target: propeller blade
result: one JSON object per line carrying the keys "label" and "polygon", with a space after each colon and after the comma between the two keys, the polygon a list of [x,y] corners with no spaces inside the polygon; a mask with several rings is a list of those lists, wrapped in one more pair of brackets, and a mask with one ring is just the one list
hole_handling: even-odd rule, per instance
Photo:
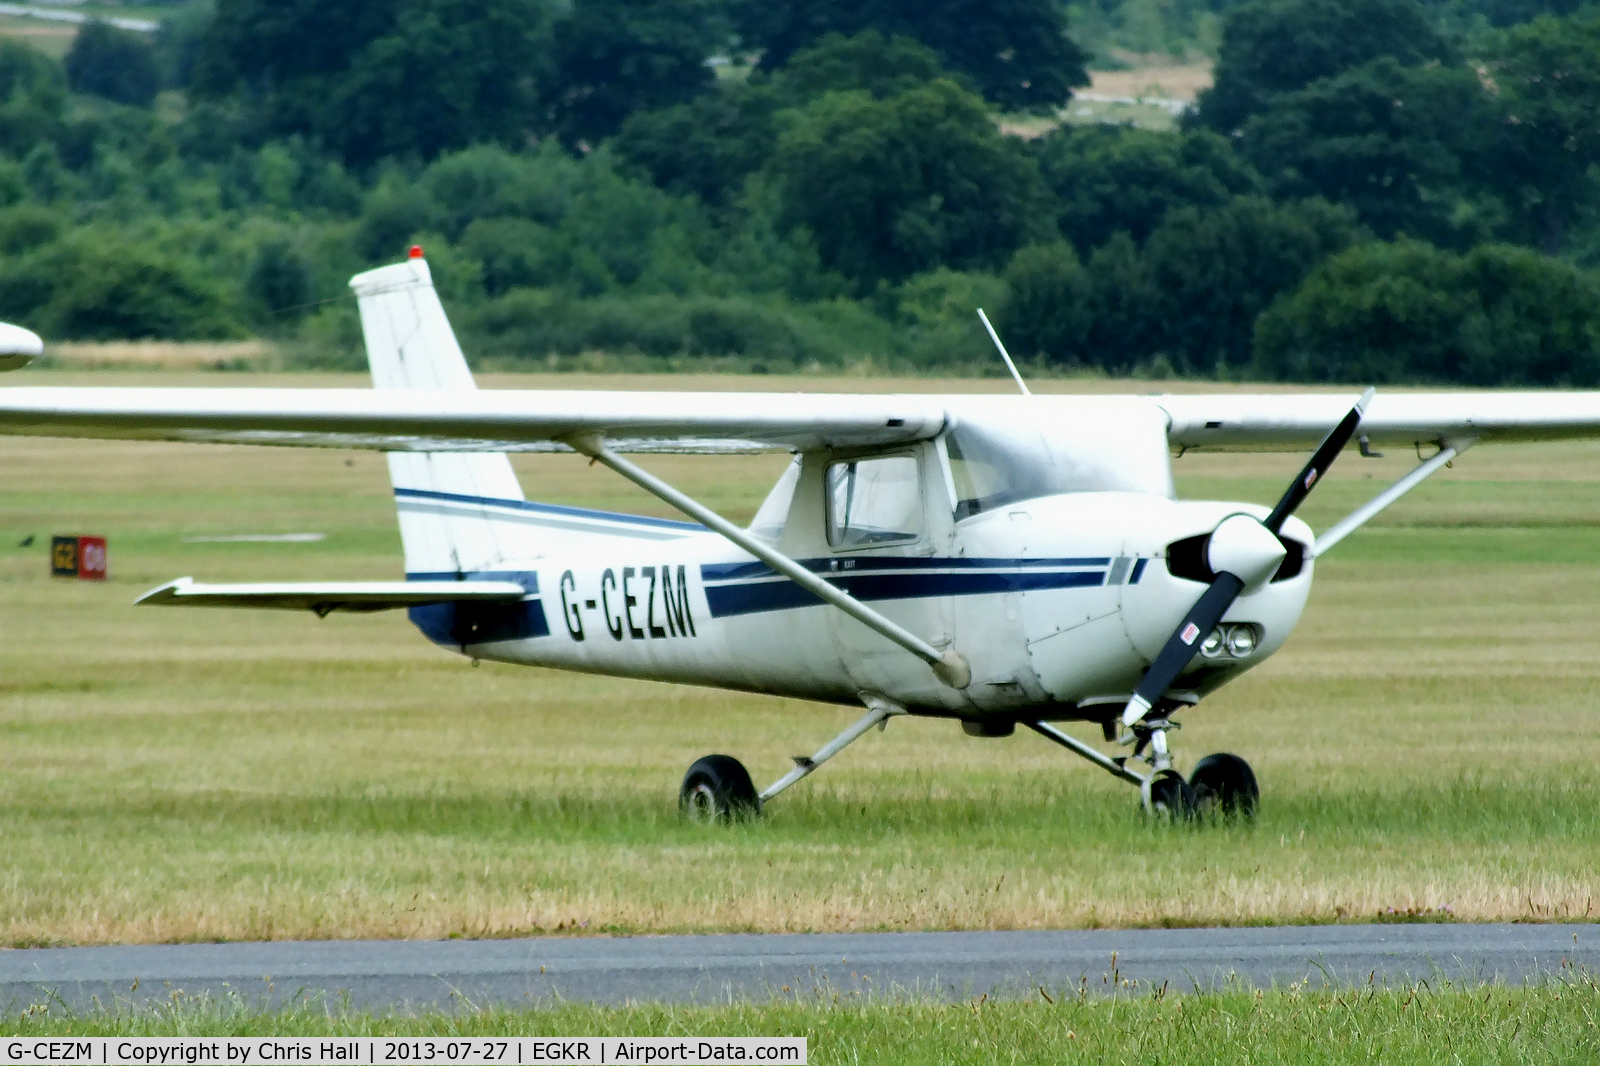
{"label": "propeller blade", "polygon": [[1218,623],[1244,587],[1244,581],[1231,573],[1219,573],[1160,651],[1130,700],[1122,716],[1124,725],[1129,726],[1140,720],[1190,663],[1205,638]]}
{"label": "propeller blade", "polygon": [[1278,533],[1286,520],[1306,498],[1316,483],[1353,437],[1359,425],[1367,405],[1375,394],[1375,388],[1368,388],[1354,406],[1323,440],[1299,475],[1263,523],[1273,533]]}
{"label": "propeller blade", "polygon": [[[1211,584],[1198,600],[1159,653],[1127,704],[1122,716],[1123,725],[1130,726],[1141,720],[1190,663],[1198,652],[1200,645],[1246,587],[1246,579],[1231,572],[1219,571]],[[1376,390],[1368,387],[1352,408],[1326,436],[1270,514],[1261,524],[1276,537],[1287,519],[1307,497],[1322,475],[1353,437]],[[1226,520],[1212,536],[1217,535],[1227,524]]]}

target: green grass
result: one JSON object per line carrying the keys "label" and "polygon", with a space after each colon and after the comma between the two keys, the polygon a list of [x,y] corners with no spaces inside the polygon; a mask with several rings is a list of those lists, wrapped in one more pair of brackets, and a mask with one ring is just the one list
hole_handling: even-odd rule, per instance
{"label": "green grass", "polygon": [[[708,831],[679,823],[674,798],[684,767],[711,750],[737,754],[764,783],[854,718],[853,710],[746,695],[465,662],[427,645],[403,619],[132,608],[136,595],[177,575],[239,580],[395,577],[399,544],[383,460],[374,454],[0,439],[0,943],[14,945],[319,937],[503,936],[528,933],[1096,927],[1382,920],[1396,912],[1470,920],[1591,919],[1600,911],[1600,642],[1600,446],[1480,447],[1320,562],[1310,609],[1286,650],[1188,715],[1175,741],[1184,766],[1211,750],[1234,750],[1255,764],[1266,796],[1256,824],[1176,832],[1143,823],[1131,789],[1030,735],[974,741],[946,721],[896,721],[784,796],[760,824]],[[736,518],[748,516],[785,459],[650,457],[645,464]],[[1187,456],[1176,464],[1183,495],[1271,501],[1298,467],[1300,456]],[[662,514],[661,505],[575,457],[521,457],[517,464],[530,497]],[[1304,513],[1322,529],[1408,467],[1414,456],[1342,460]],[[110,535],[112,580],[103,586],[49,580],[43,541],[66,531]],[[327,532],[318,544],[183,544],[187,533]],[[834,379],[803,381],[820,389],[938,389],[952,384]],[[682,379],[675,386],[797,388],[796,379]],[[128,375],[27,374],[35,382],[129,381]],[[247,384],[268,378],[170,374],[147,380]],[[589,388],[595,380],[566,376],[531,383]],[[1118,383],[1052,383],[1047,387],[1115,389]],[[650,389],[656,378],[600,383]]]}
{"label": "green grass", "polygon": [[1600,1052],[1600,993],[1585,974],[1528,988],[1421,985],[1398,989],[1236,991],[1186,996],[1134,988],[1112,997],[1043,992],[1030,1000],[944,1004],[917,1001],[862,1003],[849,996],[721,1007],[564,1007],[532,1011],[474,1011],[416,1016],[369,1016],[319,1004],[273,1013],[254,1012],[232,1003],[176,1004],[151,1011],[60,1019],[47,1010],[16,1020],[12,1031],[23,1036],[170,1036],[247,1037],[275,1035],[438,1036],[805,1036],[811,1063],[1128,1063],[1181,1062],[1186,1064],[1395,1062],[1418,1063],[1592,1063]]}

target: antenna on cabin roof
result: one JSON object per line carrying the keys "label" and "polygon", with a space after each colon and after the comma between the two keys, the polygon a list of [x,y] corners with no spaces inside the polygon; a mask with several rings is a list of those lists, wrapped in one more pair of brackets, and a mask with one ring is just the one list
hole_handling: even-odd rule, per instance
{"label": "antenna on cabin roof", "polygon": [[1014,379],[1023,395],[1031,395],[1014,362],[982,308],[978,308],[977,313],[994,344]]}

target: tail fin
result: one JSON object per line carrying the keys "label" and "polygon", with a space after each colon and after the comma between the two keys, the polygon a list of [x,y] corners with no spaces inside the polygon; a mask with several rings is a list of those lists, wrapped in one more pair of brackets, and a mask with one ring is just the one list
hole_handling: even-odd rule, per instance
{"label": "tail fin", "polygon": [[[538,555],[526,528],[496,518],[490,507],[497,501],[523,501],[524,495],[507,456],[502,453],[389,453],[388,460],[397,503],[407,575],[418,576],[505,570]],[[470,390],[477,388],[433,286],[427,263],[420,256],[358,275],[349,282],[355,292],[374,385],[378,389]]]}

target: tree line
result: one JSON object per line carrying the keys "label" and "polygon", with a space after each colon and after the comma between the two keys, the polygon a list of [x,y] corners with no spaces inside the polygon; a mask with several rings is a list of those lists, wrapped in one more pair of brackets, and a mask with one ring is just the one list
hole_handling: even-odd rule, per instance
{"label": "tree line", "polygon": [[90,22],[61,63],[16,41],[0,41],[0,313],[58,338],[278,336],[303,359],[341,365],[359,358],[359,338],[343,279],[421,242],[468,349],[492,360],[564,364],[601,351],[639,365],[838,366],[867,362],[907,369],[984,365],[991,359],[973,308],[986,306],[1014,352],[1040,366],[1128,373],[1488,384],[1600,384],[1600,187],[1600,13],[1556,0],[1195,0],[1159,5],[1184,50],[1213,39],[1215,82],[1174,130],[1065,124],[1031,140],[1002,132],[1017,115],[1055,116],[1139,14],[1139,0],[925,0],[575,0],[556,8],[545,0],[222,0],[178,6],[153,40]]}

